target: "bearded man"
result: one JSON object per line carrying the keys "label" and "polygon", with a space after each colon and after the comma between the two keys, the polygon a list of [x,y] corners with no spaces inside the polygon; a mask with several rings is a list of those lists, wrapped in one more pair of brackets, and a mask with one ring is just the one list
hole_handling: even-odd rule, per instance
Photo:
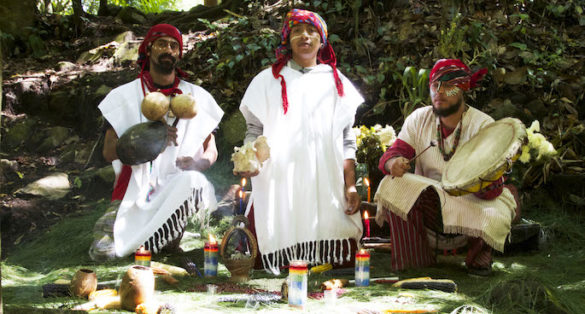
{"label": "bearded man", "polygon": [[[376,220],[380,225],[385,220],[389,222],[392,242],[392,270],[399,270],[414,267],[424,267],[435,263],[434,249],[453,249],[468,244],[468,252],[465,262],[470,274],[487,275],[491,274],[492,248],[502,251],[518,206],[512,193],[513,187],[503,186],[502,178],[492,184],[484,191],[457,197],[449,195],[437,187],[447,163],[459,147],[486,126],[494,121],[490,116],[466,104],[464,93],[475,87],[488,70],[483,69],[473,73],[461,60],[449,59],[440,59],[434,66],[430,74],[429,86],[432,105],[417,109],[407,117],[395,143],[387,150],[380,160],[379,167],[386,176],[381,183],[375,196],[378,206]],[[412,159],[419,153],[414,163],[415,175],[408,173]]]}

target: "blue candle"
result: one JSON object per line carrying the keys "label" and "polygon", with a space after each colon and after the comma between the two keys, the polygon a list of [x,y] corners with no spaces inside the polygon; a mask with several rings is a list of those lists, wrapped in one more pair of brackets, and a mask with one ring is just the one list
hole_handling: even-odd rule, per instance
{"label": "blue candle", "polygon": [[245,194],[244,194],[243,190],[240,190],[238,194],[239,194],[239,214],[244,214],[243,209],[243,198]]}

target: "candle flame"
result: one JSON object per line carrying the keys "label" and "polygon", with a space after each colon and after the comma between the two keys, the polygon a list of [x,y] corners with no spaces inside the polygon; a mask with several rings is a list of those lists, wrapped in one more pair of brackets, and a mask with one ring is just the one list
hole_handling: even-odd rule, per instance
{"label": "candle flame", "polygon": [[214,244],[218,242],[217,241],[215,237],[211,234],[209,234],[209,242],[210,244]]}
{"label": "candle flame", "polygon": [[365,254],[366,253],[365,249],[360,249],[359,253],[361,254]]}
{"label": "candle flame", "polygon": [[241,187],[244,188],[246,186],[247,182],[246,178],[242,178],[241,183]]}
{"label": "candle flame", "polygon": [[239,190],[238,195],[240,199],[243,199],[244,197],[244,192],[241,190]]}
{"label": "candle flame", "polygon": [[363,179],[365,186],[369,187],[370,186],[370,182],[368,178],[365,178]]}
{"label": "candle flame", "polygon": [[367,219],[365,220],[369,219],[369,215],[367,211],[368,210],[364,211],[364,219]]}

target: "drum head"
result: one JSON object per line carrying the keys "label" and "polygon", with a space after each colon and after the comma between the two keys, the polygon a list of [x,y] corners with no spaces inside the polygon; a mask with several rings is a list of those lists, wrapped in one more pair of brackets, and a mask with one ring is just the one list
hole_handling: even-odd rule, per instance
{"label": "drum head", "polygon": [[442,175],[442,184],[445,190],[452,194],[457,195],[476,192],[491,183],[485,180],[493,181],[498,179],[503,173],[502,168],[507,168],[515,158],[526,136],[525,126],[520,120],[512,118],[504,118],[488,125],[482,129],[473,137],[458,148],[455,153],[446,165],[445,169]]}
{"label": "drum head", "polygon": [[151,121],[138,124],[131,127],[119,138],[116,148],[119,159],[123,164],[130,165],[136,165],[151,161],[157,158],[159,154],[163,152],[167,144],[167,127],[163,122],[157,121]]}

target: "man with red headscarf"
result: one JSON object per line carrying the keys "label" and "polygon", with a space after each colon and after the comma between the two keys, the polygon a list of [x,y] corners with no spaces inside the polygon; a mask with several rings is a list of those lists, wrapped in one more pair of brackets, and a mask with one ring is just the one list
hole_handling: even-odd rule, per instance
{"label": "man with red headscarf", "polygon": [[[94,231],[94,241],[90,249],[90,257],[95,260],[105,260],[129,255],[141,246],[156,253],[163,248],[177,249],[189,216],[215,206],[216,202],[213,187],[201,172],[209,168],[216,161],[217,153],[213,132],[224,113],[209,93],[202,88],[182,80],[186,74],[177,67],[177,62],[182,56],[183,43],[180,31],[170,24],[159,24],[151,27],[139,48],[138,63],[141,69],[137,79],[112,90],[98,106],[108,124],[103,149],[104,158],[113,164],[116,174],[116,180],[110,209],[96,224]],[[170,98],[178,94],[189,93],[194,97],[198,107],[198,115],[191,119],[179,119],[168,112],[164,118],[167,123],[169,146],[153,161],[136,165],[123,165],[118,158],[116,147],[118,140],[131,126],[148,121],[141,111],[141,103],[147,93],[159,91]]]}
{"label": "man with red headscarf", "polygon": [[270,157],[257,173],[241,173],[242,176],[252,176],[253,189],[247,213],[257,237],[263,268],[279,274],[279,268],[296,259],[305,260],[311,264],[322,263],[342,264],[351,261],[358,240],[362,234],[361,219],[357,213],[360,200],[355,187],[355,136],[351,130],[356,109],[363,102],[363,98],[347,78],[337,70],[335,53],[327,39],[327,26],[319,15],[310,11],[295,9],[286,14],[281,36],[281,43],[276,52],[277,60],[271,67],[258,74],[249,85],[240,106],[248,127],[245,142],[253,141],[259,135],[265,135],[271,150]]}
{"label": "man with red headscarf", "polygon": [[[430,92],[432,105],[417,109],[407,117],[395,143],[387,150],[380,160],[379,167],[387,175],[379,186],[375,199],[378,203],[377,222],[381,224],[386,219],[390,224],[392,247],[392,269],[397,270],[413,267],[423,267],[435,263],[434,249],[453,249],[468,244],[469,248],[465,262],[469,272],[478,275],[487,275],[491,272],[492,248],[503,251],[505,239],[509,233],[517,205],[511,191],[502,185],[502,179],[494,183],[484,192],[456,197],[441,192],[438,184],[447,163],[460,145],[472,138],[481,128],[494,121],[491,117],[465,103],[464,92],[474,88],[488,70],[482,69],[474,73],[460,60],[450,59],[440,59],[434,66],[430,75]],[[410,160],[420,153],[415,161],[415,175],[407,174],[410,167]]]}

